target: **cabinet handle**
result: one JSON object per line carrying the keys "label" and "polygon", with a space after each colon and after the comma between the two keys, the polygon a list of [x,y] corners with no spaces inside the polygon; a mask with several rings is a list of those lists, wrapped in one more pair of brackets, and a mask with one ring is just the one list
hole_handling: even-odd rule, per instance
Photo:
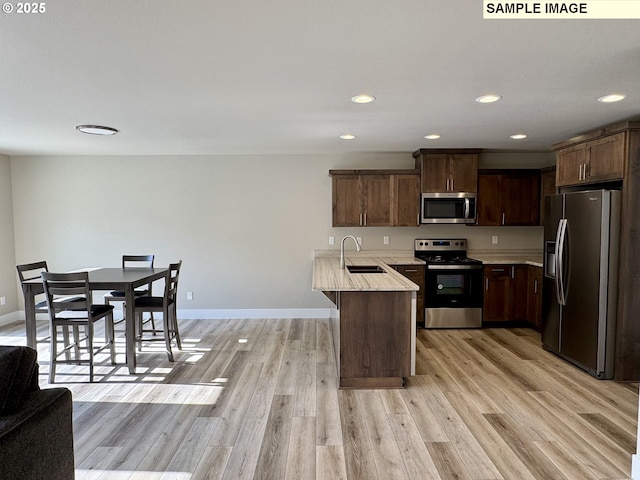
{"label": "cabinet handle", "polygon": [[583,164],[580,164],[579,167],[579,180],[582,180],[583,178],[582,179]]}
{"label": "cabinet handle", "polygon": [[538,279],[534,280],[534,293],[537,294],[538,292],[538,280],[536,280]]}
{"label": "cabinet handle", "polygon": [[488,291],[489,289],[489,279],[487,278],[485,278],[485,291]]}
{"label": "cabinet handle", "polygon": [[585,162],[583,170],[583,180],[586,180],[587,174],[588,163],[587,165]]}
{"label": "cabinet handle", "polygon": [[502,221],[501,225],[505,225],[506,213],[503,212],[502,215],[502,219],[501,223]]}
{"label": "cabinet handle", "polygon": [[449,191],[449,181],[450,181],[448,177],[446,180],[446,191]]}
{"label": "cabinet handle", "polygon": [[511,268],[511,278],[515,278],[515,268],[513,265]]}
{"label": "cabinet handle", "polygon": [[417,270],[415,269],[408,269],[404,271],[407,273],[417,273]]}
{"label": "cabinet handle", "polygon": [[451,191],[454,191],[455,190],[454,185],[454,178],[451,178]]}
{"label": "cabinet handle", "polygon": [[503,272],[506,270],[503,268],[498,268],[500,269],[494,268],[493,269],[492,267],[491,272]]}
{"label": "cabinet handle", "polygon": [[367,213],[364,213],[364,221],[363,225],[366,226],[367,224]]}
{"label": "cabinet handle", "polygon": [[359,216],[359,223],[361,227],[363,224],[363,215],[362,212]]}

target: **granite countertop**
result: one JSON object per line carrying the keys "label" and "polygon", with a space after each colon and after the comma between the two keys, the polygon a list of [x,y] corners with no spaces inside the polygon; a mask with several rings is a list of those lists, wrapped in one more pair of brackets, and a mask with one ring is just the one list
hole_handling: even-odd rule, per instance
{"label": "granite countertop", "polygon": [[312,290],[319,291],[418,291],[419,287],[401,274],[394,270],[390,265],[424,264],[424,262],[413,257],[413,253],[407,254],[396,254],[391,252],[378,256],[371,252],[365,255],[366,252],[351,252],[345,253],[345,265],[378,265],[384,269],[385,273],[356,274],[340,268],[339,252],[317,253],[314,259],[312,285]]}
{"label": "granite countertop", "polygon": [[524,264],[539,267],[543,267],[543,254],[538,251],[515,250],[513,251],[474,251],[468,252],[468,256],[471,258],[482,261],[483,264]]}

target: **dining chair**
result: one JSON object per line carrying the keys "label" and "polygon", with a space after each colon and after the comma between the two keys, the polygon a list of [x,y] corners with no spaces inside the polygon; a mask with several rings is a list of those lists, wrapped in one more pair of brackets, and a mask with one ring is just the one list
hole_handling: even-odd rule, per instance
{"label": "dining chair", "polygon": [[[25,282],[38,279],[41,280],[41,272],[48,272],[48,266],[46,261],[39,261],[31,263],[16,265],[17,271],[21,285]],[[48,306],[46,298],[44,298],[44,293],[43,293],[36,296],[35,303],[35,313],[41,313],[48,314]],[[78,297],[73,297],[64,300],[68,301],[78,301],[83,299]],[[48,336],[38,341],[43,342],[50,340]],[[27,300],[25,297],[25,304]],[[37,298],[43,298],[40,300]]]}
{"label": "dining chair", "polygon": [[[171,344],[174,339],[177,347],[181,351],[181,341],[179,333],[177,317],[177,295],[178,283],[182,260],[178,262],[170,264],[164,280],[164,293],[162,297],[156,296],[145,296],[136,298],[134,310],[136,317],[136,341],[140,350],[143,342],[150,341],[164,341],[169,361],[173,363],[174,359]],[[161,312],[163,326],[162,330],[153,327],[145,330],[142,318],[143,312]],[[155,336],[161,332],[163,336],[160,338]],[[145,338],[145,333],[153,334]]]}
{"label": "dining chair", "polygon": [[[89,367],[89,381],[93,383],[94,363],[95,355],[109,347],[110,352],[111,364],[115,364],[115,344],[114,337],[113,306],[104,304],[92,304],[92,294],[89,284],[88,272],[59,273],[41,272],[48,308],[50,324],[50,360],[49,383],[54,383],[57,363],[75,364],[88,363]],[[58,347],[58,327],[63,327],[64,351],[67,352],[73,349],[75,358],[71,359],[59,360]],[[94,348],[94,323],[104,318],[104,344]],[[83,359],[80,350],[85,348],[79,344],[86,339],[88,359]],[[73,343],[69,343],[67,327],[73,327]],[[80,328],[84,329],[84,338],[80,339],[79,332]],[[68,301],[73,295],[82,300]]]}
{"label": "dining chair", "polygon": [[[154,264],[154,255],[122,255],[122,269],[141,267],[153,268]],[[109,305],[112,302],[122,302],[123,310],[123,319],[115,323],[119,323],[124,320],[125,304],[125,292],[120,290],[114,290],[104,295],[105,303]],[[147,286],[134,290],[134,295],[137,297],[150,295],[152,292],[152,284],[148,284]],[[155,328],[155,323],[152,313],[149,319],[151,322],[153,330]]]}

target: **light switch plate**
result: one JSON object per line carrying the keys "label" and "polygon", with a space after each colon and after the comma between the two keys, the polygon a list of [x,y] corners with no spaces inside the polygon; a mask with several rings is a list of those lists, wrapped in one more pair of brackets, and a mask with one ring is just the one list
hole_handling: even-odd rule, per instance
{"label": "light switch plate", "polygon": [[498,244],[498,237],[499,236],[496,235],[492,236],[492,244]]}
{"label": "light switch plate", "polygon": [[389,243],[389,236],[383,236],[383,243],[384,245],[388,245]]}

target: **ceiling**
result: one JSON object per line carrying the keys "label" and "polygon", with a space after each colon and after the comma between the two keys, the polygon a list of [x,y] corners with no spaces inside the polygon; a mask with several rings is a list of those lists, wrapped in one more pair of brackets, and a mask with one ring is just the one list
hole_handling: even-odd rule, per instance
{"label": "ceiling", "polygon": [[[0,14],[0,155],[66,154],[336,154],[358,152],[411,152],[418,148],[481,148],[494,150],[549,151],[552,144],[599,126],[640,117],[640,29],[637,20],[482,20],[482,0],[406,0],[398,3],[385,0],[270,0],[194,0],[187,2],[159,0],[59,0],[46,2],[44,14]],[[118,128],[119,134],[107,138],[76,132],[77,124],[98,124]],[[604,104],[595,99],[615,91],[629,95],[623,102]],[[494,104],[479,104],[473,99],[487,93],[498,93],[503,99]],[[376,101],[363,106],[349,100],[362,92],[376,96]],[[516,142],[508,136],[522,132],[529,136]],[[428,133],[440,133],[440,140],[425,140]],[[353,140],[340,140],[340,134],[356,134]]]}

